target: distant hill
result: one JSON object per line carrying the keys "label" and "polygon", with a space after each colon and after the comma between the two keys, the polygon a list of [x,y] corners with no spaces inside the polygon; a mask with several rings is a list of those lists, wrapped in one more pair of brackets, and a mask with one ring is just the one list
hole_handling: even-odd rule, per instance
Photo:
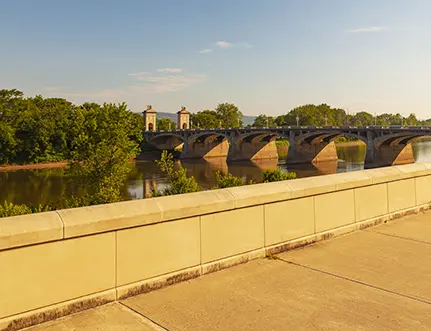
{"label": "distant hill", "polygon": [[[165,118],[169,119],[176,123],[177,119],[177,114],[175,113],[161,112],[157,112],[157,118],[161,118],[159,119]],[[249,125],[250,125],[254,122],[255,118],[254,116],[248,116],[244,115],[243,118],[243,120],[244,126]]]}

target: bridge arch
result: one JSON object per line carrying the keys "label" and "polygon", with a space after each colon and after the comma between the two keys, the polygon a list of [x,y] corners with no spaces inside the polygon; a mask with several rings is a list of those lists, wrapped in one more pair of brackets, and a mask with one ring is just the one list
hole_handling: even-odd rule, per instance
{"label": "bridge arch", "polygon": [[160,150],[174,150],[184,143],[186,139],[182,136],[178,134],[172,133],[166,132],[168,133],[163,133],[153,136],[149,137],[147,141],[148,144]]}
{"label": "bridge arch", "polygon": [[300,144],[305,143],[310,143],[308,144],[317,143],[321,141],[329,143],[340,137],[349,137],[357,139],[367,144],[368,142],[366,137],[361,135],[358,133],[347,132],[337,131],[319,131],[315,132],[309,132],[295,137],[295,142]]}

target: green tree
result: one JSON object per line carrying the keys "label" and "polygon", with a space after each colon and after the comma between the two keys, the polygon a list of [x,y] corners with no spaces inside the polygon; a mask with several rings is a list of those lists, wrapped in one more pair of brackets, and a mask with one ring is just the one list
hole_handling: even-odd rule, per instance
{"label": "green tree", "polygon": [[357,113],[352,117],[350,121],[350,125],[355,126],[361,126],[374,125],[374,116],[367,112],[363,111]]}
{"label": "green tree", "polygon": [[171,120],[167,118],[163,118],[161,119],[157,119],[157,129],[160,130],[174,130],[176,127],[176,123]]}
{"label": "green tree", "polygon": [[195,114],[191,114],[190,118],[193,123],[194,126],[202,128],[218,128],[220,125],[220,120],[218,115],[216,111],[212,110],[205,110],[199,112]]}
{"label": "green tree", "polygon": [[221,122],[221,126],[225,128],[229,128],[229,127],[233,128],[240,127],[242,126],[242,122],[243,114],[240,112],[238,107],[233,104],[227,103],[220,103],[215,110],[219,119]]}
{"label": "green tree", "polygon": [[163,151],[160,160],[156,161],[159,166],[160,170],[165,174],[168,184],[166,188],[161,191],[153,190],[151,196],[162,196],[179,194],[195,192],[201,191],[202,187],[198,184],[196,180],[193,176],[187,177],[186,169],[180,166],[179,169],[175,170],[175,165],[173,159],[173,155],[167,152],[168,151]]}
{"label": "green tree", "polygon": [[74,112],[72,120],[74,124],[72,132],[70,167],[73,174],[77,174],[87,189],[87,194],[77,203],[87,205],[113,202],[121,200],[121,189],[130,170],[130,161],[137,155],[139,142],[142,138],[142,132],[135,122],[133,114],[124,103],[118,104],[105,104],[101,106],[93,104],[85,104]]}
{"label": "green tree", "polygon": [[276,126],[276,123],[273,117],[262,114],[255,118],[254,123],[251,125],[254,127],[261,127]]}

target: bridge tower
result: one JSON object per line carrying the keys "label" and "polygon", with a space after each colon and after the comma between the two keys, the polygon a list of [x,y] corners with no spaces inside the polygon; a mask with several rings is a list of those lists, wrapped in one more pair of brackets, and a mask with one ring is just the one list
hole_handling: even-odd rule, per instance
{"label": "bridge tower", "polygon": [[181,130],[182,129],[190,129],[190,114],[186,108],[186,107],[183,106],[180,111],[177,112],[177,128]]}
{"label": "bridge tower", "polygon": [[147,108],[144,112],[143,110],[144,126],[145,131],[156,131],[156,127],[157,123],[156,118],[156,112],[152,107],[151,105],[147,105]]}

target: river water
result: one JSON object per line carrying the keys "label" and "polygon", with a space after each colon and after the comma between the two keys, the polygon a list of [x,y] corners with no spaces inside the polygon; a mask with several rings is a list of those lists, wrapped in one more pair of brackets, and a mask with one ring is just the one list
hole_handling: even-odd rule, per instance
{"label": "river water", "polygon": [[[262,171],[268,169],[275,169],[278,165],[287,170],[296,172],[298,178],[364,169],[365,145],[337,146],[339,161],[334,163],[326,163],[317,168],[313,165],[287,166],[281,157],[279,162],[275,160],[269,160],[258,162],[246,162],[229,164],[223,159],[183,161],[177,162],[186,168],[189,176],[194,176],[203,188],[212,188],[215,184],[215,171],[229,172],[236,176],[257,182],[262,182]],[[64,169],[40,169],[34,170],[0,171],[0,204],[5,200],[18,204],[26,203],[37,204],[45,204],[57,201],[63,196],[70,196],[74,194],[79,194],[79,189],[69,177],[64,176]],[[127,181],[122,192],[124,200],[141,199],[147,195],[153,187],[163,188],[166,183],[163,175],[154,161],[138,161],[133,165]],[[413,146],[415,162],[431,162],[431,141],[416,142]]]}

